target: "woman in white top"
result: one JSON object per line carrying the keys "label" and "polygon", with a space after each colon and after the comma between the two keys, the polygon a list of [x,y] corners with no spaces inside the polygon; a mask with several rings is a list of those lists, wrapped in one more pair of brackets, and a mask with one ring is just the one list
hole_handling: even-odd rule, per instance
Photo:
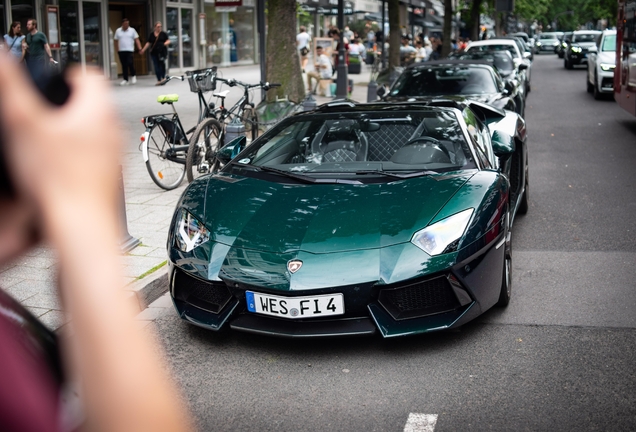
{"label": "woman in white top", "polygon": [[25,36],[21,34],[21,23],[18,21],[14,21],[11,26],[8,34],[4,34],[4,40],[7,51],[9,51],[14,58],[19,61],[23,60],[24,54],[22,46],[22,43]]}

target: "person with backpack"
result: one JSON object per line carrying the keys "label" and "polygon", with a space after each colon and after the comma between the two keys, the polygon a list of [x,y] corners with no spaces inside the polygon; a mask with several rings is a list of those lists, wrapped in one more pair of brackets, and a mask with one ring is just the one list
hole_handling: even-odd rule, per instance
{"label": "person with backpack", "polygon": [[21,34],[21,23],[18,21],[14,21],[11,25],[10,29],[8,33],[4,35],[4,39],[7,50],[16,60],[21,61],[24,59],[24,54],[22,44],[25,36]]}

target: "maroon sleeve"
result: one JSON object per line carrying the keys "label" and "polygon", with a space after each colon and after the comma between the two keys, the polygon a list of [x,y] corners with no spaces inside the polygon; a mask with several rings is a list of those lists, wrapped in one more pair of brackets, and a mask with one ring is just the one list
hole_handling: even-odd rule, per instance
{"label": "maroon sleeve", "polygon": [[3,314],[12,312],[0,307],[0,430],[8,432],[40,432],[59,431],[60,423],[58,401],[59,394],[58,387],[41,353],[31,344],[25,331],[13,320]]}

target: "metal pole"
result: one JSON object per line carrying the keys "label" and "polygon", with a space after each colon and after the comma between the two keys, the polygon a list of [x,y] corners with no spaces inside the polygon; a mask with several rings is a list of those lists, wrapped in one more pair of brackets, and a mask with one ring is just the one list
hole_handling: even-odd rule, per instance
{"label": "metal pole", "polygon": [[119,187],[121,192],[120,195],[120,215],[123,232],[122,233],[122,239],[120,243],[120,249],[125,253],[129,252],[141,243],[140,240],[134,237],[129,233],[127,225],[127,221],[126,208],[124,188],[123,175],[123,169],[120,165],[120,170]]}
{"label": "metal pole", "polygon": [[340,33],[338,56],[336,98],[347,98],[348,92],[348,73],[346,61],[346,55],[343,29],[344,31],[344,0],[338,0],[338,12],[337,23]]}
{"label": "metal pole", "polygon": [[[266,59],[266,36],[265,31],[266,27],[265,18],[265,0],[258,0],[257,5],[257,27],[259,35],[259,56],[260,66],[261,82],[267,82]],[[261,90],[261,99],[265,101],[266,95],[265,90]]]}
{"label": "metal pole", "polygon": [[387,36],[385,33],[385,2],[386,1],[382,0],[382,26],[381,30],[382,36],[382,40],[380,49],[381,51],[381,65],[382,69],[386,69],[386,60],[385,45],[385,41]]}

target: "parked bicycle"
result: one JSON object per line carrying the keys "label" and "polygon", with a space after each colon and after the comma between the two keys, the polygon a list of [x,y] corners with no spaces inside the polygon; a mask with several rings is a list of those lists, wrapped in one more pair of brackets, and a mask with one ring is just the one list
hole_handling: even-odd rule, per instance
{"label": "parked bicycle", "polygon": [[220,106],[214,109],[212,115],[199,123],[192,136],[187,154],[185,169],[189,183],[199,176],[218,171],[222,164],[217,157],[218,151],[226,144],[227,128],[236,125],[231,121],[238,119],[245,129],[245,135],[251,140],[258,138],[258,124],[254,104],[250,99],[250,90],[260,88],[266,91],[272,88],[281,86],[279,84],[267,83],[249,84],[233,79],[226,79],[215,77],[216,81],[224,83],[230,87],[239,86],[243,88],[243,96],[229,109],[225,108],[225,99],[230,90],[212,94],[220,100]]}
{"label": "parked bicycle", "polygon": [[[186,72],[191,91],[198,94],[199,112],[197,124],[186,132],[174,105],[179,99],[178,94],[169,94],[158,96],[157,101],[163,105],[169,105],[172,109],[172,113],[156,114],[144,117],[142,121],[146,128],[141,138],[140,146],[142,150],[143,158],[151,178],[158,186],[166,190],[171,190],[179,186],[185,175],[187,152],[197,125],[204,120],[215,116],[215,107],[205,99],[205,93],[216,90],[216,67]],[[186,77],[182,76],[168,76],[161,86],[174,79],[183,81]]]}

